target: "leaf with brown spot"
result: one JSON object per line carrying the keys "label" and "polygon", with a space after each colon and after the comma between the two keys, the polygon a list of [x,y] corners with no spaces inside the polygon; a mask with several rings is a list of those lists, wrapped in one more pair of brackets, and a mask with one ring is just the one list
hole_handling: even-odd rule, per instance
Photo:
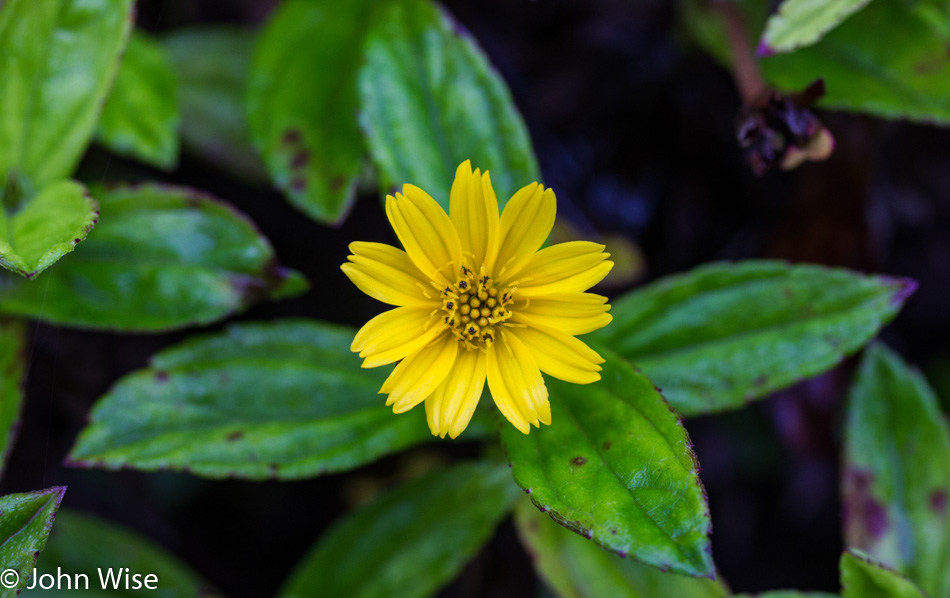
{"label": "leaf with brown spot", "polygon": [[370,0],[329,0],[321,2],[290,0],[281,5],[264,28],[256,47],[247,94],[247,108],[251,135],[265,162],[272,181],[293,205],[312,218],[324,223],[338,223],[345,218],[355,198],[357,179],[363,167],[365,152],[356,117],[358,111],[357,74],[362,57],[363,37],[375,3]]}
{"label": "leaf with brown spot", "polygon": [[[606,549],[649,565],[692,576],[711,576],[714,571],[709,543],[710,521],[704,491],[698,475],[698,466],[685,428],[650,381],[612,352],[597,345],[596,350],[606,359],[600,382],[582,386],[548,379],[553,424],[524,435],[505,421],[501,431],[516,482],[530,493],[531,502],[549,513],[553,519]],[[601,448],[611,442],[611,451]]]}
{"label": "leaf with brown spot", "polygon": [[950,554],[950,521],[945,510],[946,497],[950,491],[950,432],[936,396],[922,376],[904,363],[896,353],[880,344],[870,347],[865,355],[849,398],[845,436],[845,476],[843,482],[844,530],[846,545],[865,551],[872,557],[904,574],[935,598],[950,597],[950,569],[946,565],[946,555]]}

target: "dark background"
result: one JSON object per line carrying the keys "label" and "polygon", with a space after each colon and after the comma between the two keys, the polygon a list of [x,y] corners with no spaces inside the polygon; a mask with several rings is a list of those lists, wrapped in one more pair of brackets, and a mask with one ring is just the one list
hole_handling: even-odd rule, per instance
{"label": "dark background", "polygon": [[[531,131],[546,183],[558,193],[560,214],[585,234],[617,233],[640,245],[647,264],[639,283],[714,260],[767,257],[819,263],[916,278],[921,287],[883,337],[927,372],[940,390],[947,373],[950,273],[950,138],[945,130],[838,113],[817,112],[838,140],[831,160],[757,178],[750,173],[735,140],[734,121],[740,102],[730,75],[689,42],[676,20],[675,3],[622,0],[450,0],[445,5],[477,39],[507,81]],[[69,470],[60,467],[92,405],[122,375],[145,366],[148,356],[195,331],[153,336],[100,334],[33,324],[26,398],[21,429],[0,489],[5,494],[67,483],[66,506],[95,513],[136,529],[173,551],[229,596],[271,596],[322,531],[351,504],[427,463],[479,455],[479,445],[463,442],[424,447],[347,474],[293,483],[212,482],[183,475]],[[714,556],[724,577],[736,592],[786,588],[837,591],[841,545],[838,479],[842,403],[855,365],[851,359],[840,368],[738,412],[688,420],[712,508]],[[314,288],[300,299],[255,307],[240,320],[302,315],[359,326],[381,308],[346,281],[339,269],[351,240],[394,240],[374,192],[361,197],[347,222],[337,229],[320,226],[289,206],[275,191],[242,184],[186,154],[175,173],[160,173],[92,148],[79,173],[88,180],[132,178],[162,179],[207,190],[244,209],[272,241],[282,262],[307,274]],[[524,596],[540,587],[508,521],[444,596]],[[275,2],[252,0],[139,0],[138,26],[157,34],[193,24],[261,23]]]}

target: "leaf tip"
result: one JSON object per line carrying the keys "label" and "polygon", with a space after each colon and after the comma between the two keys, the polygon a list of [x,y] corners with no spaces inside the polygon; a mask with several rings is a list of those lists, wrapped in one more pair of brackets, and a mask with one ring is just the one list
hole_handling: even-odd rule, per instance
{"label": "leaf tip", "polygon": [[759,43],[756,50],[756,55],[761,58],[766,58],[774,55],[778,52],[763,38]]}

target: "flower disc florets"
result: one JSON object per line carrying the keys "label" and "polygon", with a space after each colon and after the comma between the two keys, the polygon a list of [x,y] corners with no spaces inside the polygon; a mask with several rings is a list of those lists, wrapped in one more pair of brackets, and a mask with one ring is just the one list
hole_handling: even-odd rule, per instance
{"label": "flower disc florets", "polygon": [[469,350],[481,349],[485,350],[493,344],[497,334],[495,326],[509,319],[512,314],[509,308],[513,302],[512,290],[506,289],[500,290],[491,277],[484,273],[484,267],[478,275],[465,266],[461,266],[457,283],[442,290],[444,321]]}

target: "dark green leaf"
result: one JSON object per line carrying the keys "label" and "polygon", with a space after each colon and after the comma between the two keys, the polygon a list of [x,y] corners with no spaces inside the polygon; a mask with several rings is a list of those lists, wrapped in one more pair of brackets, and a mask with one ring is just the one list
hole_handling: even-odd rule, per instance
{"label": "dark green leaf", "polygon": [[472,38],[444,12],[427,0],[395,0],[379,11],[366,43],[366,61],[360,74],[362,122],[373,158],[380,172],[384,187],[411,183],[423,188],[448,210],[450,186],[458,164],[470,159],[474,168],[491,171],[493,184],[502,207],[516,190],[540,178],[529,136],[507,88]]}
{"label": "dark green leaf", "polygon": [[846,468],[843,488],[845,537],[848,545],[866,552],[874,559],[896,569],[918,584],[935,598],[950,597],[950,573],[945,556],[950,553],[950,521],[947,511],[950,500],[950,433],[936,397],[920,374],[910,369],[898,356],[882,345],[874,345],[867,351],[850,397],[846,429]]}
{"label": "dark green leaf", "polygon": [[265,298],[279,298],[298,293],[306,286],[298,273],[277,266],[272,247],[248,219],[230,206],[193,190],[155,185],[117,188],[100,196],[104,219],[93,236],[78,250],[36,283],[0,278],[0,311],[70,326],[131,331],[158,331],[214,322]]}
{"label": "dark green leaf", "polygon": [[595,338],[637,366],[660,387],[671,404],[682,414],[692,415],[736,408],[834,367],[843,358],[859,349],[893,318],[916,285],[909,280],[860,275],[845,270],[806,265],[792,266],[782,262],[752,260],[738,263],[718,263],[700,267],[685,274],[664,279],[617,300],[612,307],[613,324],[594,334]]}
{"label": "dark green leaf", "polygon": [[696,461],[685,428],[650,381],[605,348],[596,348],[606,360],[600,382],[584,386],[548,379],[553,424],[525,435],[506,423],[501,429],[516,482],[530,494],[532,502],[550,513],[555,520],[609,550],[654,566],[694,576],[709,576],[714,574],[709,542],[710,520]]}
{"label": "dark green leaf", "polygon": [[19,322],[0,320],[0,472],[1,472],[12,447],[23,397],[23,380],[25,364],[25,327]]}
{"label": "dark green leaf", "polygon": [[842,587],[842,598],[926,598],[925,594],[911,582],[898,573],[875,561],[860,551],[852,550],[843,554],[840,563]]}
{"label": "dark green leaf", "polygon": [[119,57],[131,29],[133,0],[6,0],[0,9],[0,115],[0,189],[11,170],[25,176],[31,193],[71,174],[89,142],[102,106],[119,65]]}
{"label": "dark green leaf", "polygon": [[13,598],[28,582],[38,555],[44,548],[66,487],[55,487],[46,490],[17,494],[13,494],[0,497],[0,568],[1,576],[0,598]]}
{"label": "dark green leaf", "polygon": [[526,500],[520,502],[515,512],[515,523],[522,541],[531,555],[535,570],[557,597],[564,598],[652,598],[661,596],[691,598],[720,598],[728,595],[728,591],[720,582],[662,572],[658,569],[637,563],[630,559],[624,559],[601,549],[595,544],[556,524]]}
{"label": "dark green leaf", "polygon": [[[132,573],[155,574],[158,579],[156,594],[178,598],[212,598],[220,595],[175,557],[138,534],[97,518],[62,509],[56,517],[56,526],[37,565],[38,575],[49,574],[56,576],[59,570],[74,580],[76,574],[87,574],[89,591],[78,593],[85,597],[125,596],[140,597],[150,591],[125,589],[122,584],[115,590],[111,584],[103,590],[98,569],[117,571],[127,567]],[[36,589],[24,591],[22,598],[51,595],[49,591]],[[68,591],[61,585],[63,596],[68,596],[77,590]]]}
{"label": "dark green leaf", "polygon": [[99,216],[99,204],[91,198],[83,185],[69,181],[61,181],[47,186],[37,195],[27,200],[9,212],[0,205],[0,265],[30,279],[52,265],[75,248],[95,225]]}
{"label": "dark green leaf", "polygon": [[285,588],[278,594],[283,598],[367,598],[385,596],[413,598],[433,595],[437,589],[453,578],[491,535],[495,526],[510,510],[520,492],[511,481],[506,467],[490,463],[468,463],[427,475],[378,497],[368,505],[350,512],[325,533],[300,564]]}
{"label": "dark green leaf", "polygon": [[169,55],[162,45],[140,31],[136,31],[129,41],[115,84],[101,116],[96,139],[117,153],[133,157],[163,169],[170,169],[177,163],[179,150],[178,139],[179,115],[177,97],[177,83]]}
{"label": "dark green leaf", "polygon": [[834,594],[819,592],[780,591],[774,591],[754,594],[746,594],[734,595],[734,598],[838,598],[838,595]]}
{"label": "dark green leaf", "polygon": [[783,0],[776,14],[769,18],[760,49],[770,52],[789,52],[800,47],[811,45],[819,40],[829,31],[833,29],[846,19],[866,6],[871,0]]}
{"label": "dark green leaf", "polygon": [[236,325],[221,334],[198,338],[154,356],[151,368],[127,376],[97,404],[91,415],[91,424],[81,434],[70,458],[81,465],[117,469],[129,467],[145,470],[173,469],[218,478],[233,476],[252,479],[297,479],[350,469],[431,438],[420,413],[395,416],[378,394],[385,372],[360,369],[359,359],[348,350],[355,331],[307,320],[290,320],[273,323]]}
{"label": "dark green leaf", "polygon": [[342,220],[352,204],[365,153],[356,118],[358,108],[356,82],[365,27],[373,2],[369,0],[290,0],[283,4],[262,33],[252,66],[247,103],[250,127],[255,143],[261,150],[272,179],[294,205],[318,221],[330,223]]}
{"label": "dark green leaf", "polygon": [[185,148],[240,179],[254,183],[268,180],[265,169],[251,146],[245,104],[245,80],[249,71],[255,40],[254,32],[246,29],[228,27],[176,30],[163,41],[172,58],[179,85],[179,96],[182,122],[181,133]]}

